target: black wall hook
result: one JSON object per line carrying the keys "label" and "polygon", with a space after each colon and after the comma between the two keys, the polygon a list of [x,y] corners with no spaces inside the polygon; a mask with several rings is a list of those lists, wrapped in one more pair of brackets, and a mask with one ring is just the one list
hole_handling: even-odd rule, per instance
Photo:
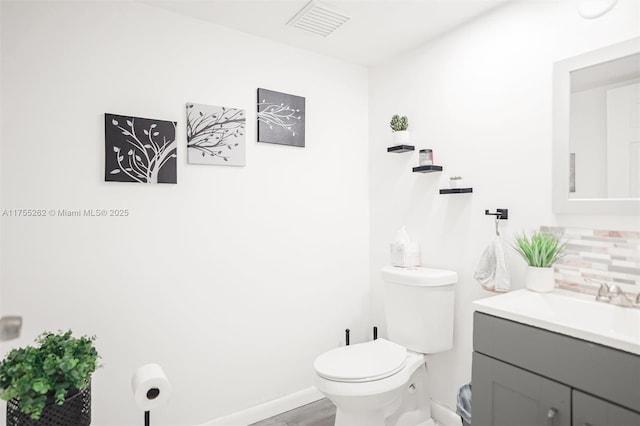
{"label": "black wall hook", "polygon": [[488,211],[490,210],[485,210],[485,215],[491,215],[496,216],[496,220],[507,220],[508,218],[508,209],[496,209],[496,213],[492,213]]}

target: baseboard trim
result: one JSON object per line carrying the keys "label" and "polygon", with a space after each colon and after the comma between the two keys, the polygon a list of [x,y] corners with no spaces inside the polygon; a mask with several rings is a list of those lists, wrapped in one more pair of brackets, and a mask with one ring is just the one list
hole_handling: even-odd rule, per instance
{"label": "baseboard trim", "polygon": [[447,407],[433,400],[431,402],[431,416],[433,420],[437,422],[441,426],[459,426],[462,424],[461,417],[455,412],[451,410]]}
{"label": "baseboard trim", "polygon": [[311,387],[274,400],[249,408],[239,412],[212,420],[201,426],[246,426],[251,424],[316,401],[325,397],[316,388]]}
{"label": "baseboard trim", "polygon": [[[297,408],[324,398],[324,395],[319,392],[316,388],[311,387],[274,400],[222,417],[214,419],[200,426],[246,426],[251,424]],[[459,415],[445,406],[433,400],[431,402],[431,415],[433,420],[437,422],[439,426],[461,426],[461,420]]]}

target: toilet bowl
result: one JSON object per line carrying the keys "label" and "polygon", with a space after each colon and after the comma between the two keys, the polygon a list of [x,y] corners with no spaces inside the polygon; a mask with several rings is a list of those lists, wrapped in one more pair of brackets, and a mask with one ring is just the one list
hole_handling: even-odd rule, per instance
{"label": "toilet bowl", "polygon": [[384,339],[378,339],[373,341],[334,349],[319,356],[314,363],[315,376],[314,385],[337,406],[335,426],[378,426],[393,425],[402,426],[430,425],[430,404],[426,390],[426,369],[424,356],[407,350],[403,347]]}
{"label": "toilet bowl", "polygon": [[317,357],[314,363],[314,385],[337,406],[335,426],[429,426],[434,424],[430,417],[430,406],[425,355],[450,350],[453,345],[453,329],[454,285],[457,281],[457,272],[420,267],[408,268],[386,267],[381,270],[385,283],[385,314],[389,339],[379,339],[368,342],[332,349]]}

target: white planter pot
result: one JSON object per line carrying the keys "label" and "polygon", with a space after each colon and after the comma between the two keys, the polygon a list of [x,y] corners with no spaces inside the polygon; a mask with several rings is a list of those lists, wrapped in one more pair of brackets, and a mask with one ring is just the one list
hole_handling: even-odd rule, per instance
{"label": "white planter pot", "polygon": [[525,279],[526,288],[529,290],[539,292],[552,292],[555,286],[554,267],[538,267],[528,266]]}
{"label": "white planter pot", "polygon": [[410,134],[408,130],[403,130],[405,131],[397,131],[393,133],[394,143],[396,145],[401,145],[409,143],[410,138]]}

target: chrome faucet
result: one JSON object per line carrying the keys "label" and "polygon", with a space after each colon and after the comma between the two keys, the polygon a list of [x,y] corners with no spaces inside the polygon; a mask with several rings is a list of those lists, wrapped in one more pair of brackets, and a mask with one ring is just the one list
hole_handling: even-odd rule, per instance
{"label": "chrome faucet", "polygon": [[585,281],[596,284],[600,286],[596,295],[595,300],[598,301],[603,302],[622,307],[633,307],[640,308],[640,293],[638,293],[635,299],[635,302],[625,294],[623,290],[618,286],[614,284],[610,286],[606,284],[606,282],[587,278]]}
{"label": "chrome faucet", "polygon": [[596,283],[600,284],[596,297],[596,301],[609,302],[610,300],[610,290],[607,284],[603,282],[597,282],[589,279],[585,281]]}
{"label": "chrome faucet", "polygon": [[610,294],[610,298],[609,303],[615,305],[625,307],[632,307],[634,304],[632,300],[616,285],[611,285],[609,289]]}

